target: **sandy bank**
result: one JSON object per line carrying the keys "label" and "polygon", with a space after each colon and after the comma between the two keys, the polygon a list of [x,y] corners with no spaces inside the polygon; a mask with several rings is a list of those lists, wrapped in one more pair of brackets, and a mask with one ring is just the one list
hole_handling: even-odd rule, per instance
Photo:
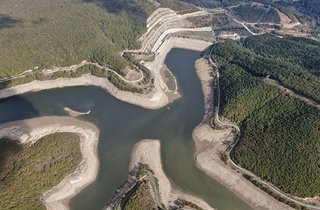
{"label": "sandy bank", "polygon": [[48,209],[60,209],[58,210],[68,209],[68,202],[70,198],[74,196],[85,187],[95,180],[98,170],[99,164],[96,152],[97,151],[97,147],[99,132],[98,128],[93,124],[75,119],[70,117],[42,117],[28,120],[24,120],[7,123],[0,125],[0,138],[7,137],[18,140],[22,143],[34,142],[44,136],[58,132],[72,132],[80,135],[80,146],[83,159],[82,160],[79,166],[73,173],[69,175],[55,187],[43,194],[42,201]]}
{"label": "sandy bank", "polygon": [[167,207],[175,200],[179,197],[183,197],[185,199],[194,203],[200,207],[206,210],[213,210],[206,202],[201,199],[194,196],[188,195],[181,192],[177,190],[172,189],[172,187],[162,168],[161,158],[160,145],[160,140],[142,140],[135,145],[132,155],[130,165],[130,171],[136,164],[141,163],[148,164],[150,168],[154,171],[155,176],[158,180],[160,195],[162,203]]}
{"label": "sandy bank", "polygon": [[194,129],[193,134],[193,138],[195,142],[196,148],[195,158],[197,167],[230,189],[245,201],[249,203],[254,209],[259,210],[265,209],[276,210],[281,210],[292,209],[292,208],[278,201],[263,191],[256,187],[239,173],[231,168],[221,160],[221,158],[230,144],[231,145],[234,140],[235,136],[231,129],[221,130],[213,130],[210,126],[209,120],[214,113],[213,100],[213,78],[210,73],[212,70],[206,59],[198,59],[195,66],[198,76],[201,81],[205,104],[205,115],[201,124]]}
{"label": "sandy bank", "polygon": [[172,37],[172,38],[165,40],[155,53],[155,57],[153,61],[151,62],[147,62],[146,61],[145,66],[150,69],[155,79],[155,88],[163,90],[167,95],[173,94],[174,95],[169,98],[175,98],[173,99],[180,97],[180,96],[177,90],[173,93],[169,91],[165,81],[164,82],[163,73],[163,69],[165,69],[164,62],[167,55],[170,51],[171,49],[175,48],[179,48],[198,51],[202,51],[212,44],[212,43],[199,40],[188,39],[175,37]]}
{"label": "sandy bank", "polygon": [[69,113],[69,114],[71,117],[75,117],[83,115],[87,115],[90,114],[91,110],[90,110],[86,112],[79,112],[71,109],[67,107],[64,107],[64,110]]}
{"label": "sandy bank", "polygon": [[0,99],[29,92],[33,92],[50,89],[77,86],[97,86],[102,88],[118,99],[123,101],[143,107],[149,109],[157,109],[162,107],[168,104],[168,99],[164,92],[161,89],[157,88],[155,90],[152,94],[146,95],[122,91],[117,88],[106,78],[97,77],[89,74],[86,74],[78,78],[60,78],[55,80],[43,81],[35,81],[25,84],[20,85],[10,88],[5,89],[0,91]]}
{"label": "sandy bank", "polygon": [[17,95],[29,92],[33,92],[50,89],[77,86],[97,86],[102,88],[118,99],[123,101],[149,109],[157,109],[165,106],[174,99],[179,97],[179,92],[172,93],[168,91],[166,84],[161,76],[160,72],[167,54],[173,47],[202,51],[212,43],[209,42],[179,38],[171,38],[163,43],[156,53],[155,60],[152,62],[147,62],[146,65],[151,71],[154,78],[154,89],[151,93],[147,95],[122,91],[117,88],[107,79],[98,77],[88,74],[86,74],[78,78],[59,78],[54,80],[42,81],[36,81],[1,90],[0,91],[0,99],[6,98]]}
{"label": "sandy bank", "polygon": [[202,90],[204,95],[205,109],[205,113],[203,118],[203,122],[208,123],[210,123],[211,117],[213,116],[214,112],[214,105],[213,100],[214,96],[213,89],[214,80],[212,67],[209,64],[209,63],[208,59],[203,58],[199,58],[195,63],[195,67],[197,75],[201,83]]}

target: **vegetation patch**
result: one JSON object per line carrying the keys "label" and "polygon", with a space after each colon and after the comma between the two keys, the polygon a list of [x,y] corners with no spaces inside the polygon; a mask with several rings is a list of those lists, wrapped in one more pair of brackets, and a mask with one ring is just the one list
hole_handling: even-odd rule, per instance
{"label": "vegetation patch", "polygon": [[[239,123],[242,135],[238,144],[235,148],[232,158],[241,166],[252,171],[260,177],[274,184],[285,192],[301,197],[311,197],[320,195],[320,179],[318,175],[320,171],[320,134],[320,109],[292,97],[274,86],[268,85],[265,81],[266,76],[277,80],[284,85],[300,92],[308,97],[316,98],[319,102],[319,94],[313,91],[318,91],[319,77],[312,66],[313,53],[304,56],[299,58],[299,54],[304,52],[304,47],[312,48],[311,52],[318,52],[319,46],[313,41],[301,38],[287,38],[279,39],[269,35],[249,37],[241,43],[230,41],[216,44],[213,49],[213,60],[219,64],[222,96],[221,101],[223,115]],[[288,51],[285,55],[280,56],[284,46]],[[296,78],[301,83],[293,82]]]}
{"label": "vegetation patch", "polygon": [[[126,49],[136,49],[140,48],[140,43],[136,41],[140,35],[146,31],[146,21],[148,17],[157,7],[152,1],[144,0],[132,0],[128,1],[120,0],[64,0],[60,1],[44,0],[27,0],[22,2],[18,0],[0,1],[0,46],[2,54],[0,58],[0,78],[16,75],[24,71],[37,67],[40,69],[50,69],[54,66],[69,66],[79,63],[83,60],[89,60],[93,62],[97,62],[101,65],[106,65],[119,73],[129,64],[121,57],[119,52]],[[199,10],[193,5],[178,1],[160,0],[161,7],[169,7],[182,13],[192,12]]]}
{"label": "vegetation patch", "polygon": [[[241,43],[231,41],[227,41],[223,43],[217,43],[213,49],[214,59],[217,59],[227,63],[234,64],[244,69],[253,76],[260,77],[269,77],[278,81],[284,86],[289,88],[314,100],[320,103],[320,98],[319,71],[314,69],[313,67],[319,60],[317,56],[320,52],[320,47],[317,42],[303,38],[297,38],[285,37],[282,39],[269,35],[264,35],[260,36],[250,36]],[[305,48],[309,48],[310,52],[306,53]],[[281,55],[282,51],[286,55]],[[300,57],[299,55],[304,55]]]}
{"label": "vegetation patch", "polygon": [[145,209],[156,210],[158,209],[156,204],[151,194],[151,189],[149,183],[146,181],[142,181],[138,186],[135,191],[130,197],[129,200],[124,207],[125,210],[130,210]]}
{"label": "vegetation patch", "polygon": [[240,24],[236,22],[229,16],[225,14],[217,14],[212,17],[212,28],[216,35],[219,35],[223,33],[238,33],[238,34],[246,36],[249,35],[249,34],[245,28]]}
{"label": "vegetation patch", "polygon": [[198,6],[210,8],[223,7],[238,5],[238,4],[243,3],[244,0],[211,0],[182,0],[185,2],[189,2],[194,4]]}
{"label": "vegetation patch", "polygon": [[28,209],[45,209],[41,202],[40,198],[43,193],[60,183],[63,179],[65,177],[76,169],[81,161],[82,156],[80,150],[79,137],[77,134],[69,133],[57,133],[43,137],[33,144],[27,144],[21,145],[17,142],[6,138],[0,139],[0,194],[1,200],[0,209],[19,209],[23,210]]}
{"label": "vegetation patch", "polygon": [[252,183],[256,186],[258,187],[279,201],[284,203],[292,207],[293,208],[300,210],[308,210],[308,208],[301,206],[289,200],[288,200],[281,196],[277,194],[272,190],[271,190],[266,186],[255,180],[252,176],[246,175],[244,173],[243,177],[250,181]]}
{"label": "vegetation patch", "polygon": [[259,5],[253,4],[242,4],[238,6],[231,9],[232,14],[238,19],[238,20],[246,22],[254,22],[258,23],[262,22],[271,23],[280,23],[280,17],[277,11],[270,6]]}
{"label": "vegetation patch", "polygon": [[11,26],[0,30],[0,46],[2,51],[2,55],[0,59],[0,77],[6,77],[11,75],[15,75],[29,69],[33,69],[38,66],[40,69],[51,68],[54,66],[68,66],[79,63],[83,60],[89,60],[104,64],[117,71],[124,69],[127,65],[126,61],[120,57],[117,52],[127,48],[138,48],[140,44],[136,42],[138,37],[145,29],[145,21],[148,15],[147,6],[154,8],[150,2],[146,0],[144,6],[137,11],[133,9],[138,5],[139,1],[131,1],[130,8],[124,8],[121,13],[114,13],[111,5],[105,7],[94,1],[87,2],[70,0],[66,1],[53,1],[49,0],[41,1],[38,0],[34,1],[28,0],[23,2],[15,0],[13,1],[2,1],[0,4],[0,13],[6,15],[7,19],[18,20],[20,24],[11,24]]}
{"label": "vegetation patch", "polygon": [[195,210],[203,210],[202,208],[195,204],[191,202],[181,198],[179,198],[173,202],[176,205],[174,206],[170,206],[169,210],[183,209],[185,208]]}
{"label": "vegetation patch", "polygon": [[262,178],[273,183],[285,192],[302,197],[311,197],[318,196],[320,192],[319,188],[320,184],[320,179],[318,175],[320,172],[319,164],[320,156],[320,145],[319,132],[320,124],[318,119],[320,119],[320,110],[283,94],[282,96],[269,102],[262,108],[252,113],[243,123],[241,127],[242,133],[241,139],[235,150],[235,159],[239,164],[255,173]]}
{"label": "vegetation patch", "polygon": [[178,12],[180,14],[192,13],[193,12],[199,11],[199,10],[195,5],[181,1],[177,0],[157,0],[161,5],[163,7],[167,7],[173,10]]}

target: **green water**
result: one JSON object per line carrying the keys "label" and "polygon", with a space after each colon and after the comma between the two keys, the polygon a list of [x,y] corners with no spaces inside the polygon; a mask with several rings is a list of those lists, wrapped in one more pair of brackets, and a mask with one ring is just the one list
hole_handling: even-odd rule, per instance
{"label": "green water", "polygon": [[177,78],[182,97],[168,105],[170,110],[165,107],[158,110],[148,110],[119,101],[100,88],[92,87],[79,87],[56,89],[27,94],[2,100],[0,100],[0,106],[1,114],[0,123],[14,120],[51,115],[67,115],[63,109],[65,106],[78,111],[86,111],[91,110],[91,114],[79,118],[96,124],[100,130],[100,138],[98,148],[98,152],[100,163],[98,178],[69,202],[72,210],[101,210],[114,194],[115,190],[127,179],[131,152],[135,143],[142,139],[148,138],[161,140],[161,147],[164,169],[174,187],[183,191],[202,198],[215,208],[226,210],[244,210],[253,209],[225,187],[196,168],[194,162],[194,143],[191,135],[193,130],[201,121],[204,111],[203,96],[200,84],[194,68],[194,61],[201,56],[199,52],[178,49],[174,49],[167,55],[166,64]]}

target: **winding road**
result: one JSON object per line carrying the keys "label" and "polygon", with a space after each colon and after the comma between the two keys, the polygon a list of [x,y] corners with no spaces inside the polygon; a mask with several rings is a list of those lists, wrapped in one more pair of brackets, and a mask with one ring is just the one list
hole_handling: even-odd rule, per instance
{"label": "winding road", "polygon": [[259,177],[251,172],[239,166],[234,162],[230,156],[230,154],[235,147],[238,143],[240,139],[241,135],[241,131],[239,127],[235,124],[231,123],[227,123],[221,122],[219,118],[220,98],[220,89],[219,76],[220,78],[219,70],[218,66],[213,62],[212,58],[213,46],[212,47],[209,54],[209,61],[214,68],[215,68],[217,77],[217,82],[218,100],[216,108],[215,117],[216,122],[217,122],[222,125],[234,128],[237,132],[237,137],[235,141],[228,151],[227,150],[228,161],[230,165],[234,167],[242,173],[253,177],[257,182],[266,186],[273,191],[284,198],[297,204],[304,207],[309,208],[313,210],[320,210],[320,207],[315,206],[307,204],[304,203],[290,197],[281,191],[279,189],[264,181]]}
{"label": "winding road", "polygon": [[[52,69],[43,70],[44,75],[45,74],[51,74],[58,71],[76,71],[77,69],[86,65],[93,65],[99,68],[113,73],[119,77],[122,81],[129,83],[137,83],[143,80],[144,79],[144,75],[142,71],[140,69],[140,73],[141,77],[139,79],[133,80],[128,80],[121,76],[120,74],[113,70],[109,68],[101,66],[100,64],[91,62],[81,62],[81,63],[77,65],[73,65],[69,67],[63,67],[59,68],[55,67],[56,68]],[[0,83],[3,82],[9,81],[14,79],[21,78],[41,71],[37,71],[28,70],[18,75],[14,76],[12,76],[0,79]]]}

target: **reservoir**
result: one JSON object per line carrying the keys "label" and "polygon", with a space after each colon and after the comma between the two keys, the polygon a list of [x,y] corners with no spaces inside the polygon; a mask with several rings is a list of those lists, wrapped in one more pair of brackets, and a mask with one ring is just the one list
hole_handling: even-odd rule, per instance
{"label": "reservoir", "polygon": [[98,152],[100,164],[98,177],[94,182],[83,190],[69,202],[72,210],[101,210],[109,201],[114,194],[118,186],[127,180],[131,153],[135,143],[143,139],[161,139],[161,150],[164,170],[171,182],[174,188],[181,190],[192,195],[198,196],[205,200],[209,205],[220,210],[247,210],[252,208],[225,187],[196,168],[194,158],[195,145],[192,136],[192,131],[201,121],[204,114],[204,100],[200,82],[195,72],[194,66],[195,60],[200,57],[200,52],[178,49],[172,49],[168,55],[165,62],[167,66],[177,78],[180,92],[182,97],[169,104],[170,110],[166,107],[156,110],[149,110],[117,100],[105,91],[96,87],[77,87],[49,90],[21,95],[1,100],[0,105],[1,114],[0,123],[16,120],[44,116],[64,116],[68,114],[62,108],[67,107],[82,112],[91,110],[91,114],[78,117],[80,119],[92,122],[100,129],[100,137],[98,147]]}

